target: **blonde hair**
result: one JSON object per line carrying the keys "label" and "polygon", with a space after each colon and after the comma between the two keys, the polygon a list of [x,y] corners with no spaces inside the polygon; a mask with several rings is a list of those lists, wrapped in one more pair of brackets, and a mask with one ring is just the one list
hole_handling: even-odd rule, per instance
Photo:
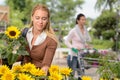
{"label": "blonde hair", "polygon": [[[49,10],[46,6],[41,4],[37,4],[33,9],[31,15],[32,16],[33,16],[36,10],[40,9],[47,12],[48,14],[48,22],[45,28],[44,27],[44,31],[48,34],[47,35],[57,42],[59,41],[57,39],[55,33],[50,25],[50,14]],[[34,26],[33,25],[33,22],[31,20],[30,27]]]}

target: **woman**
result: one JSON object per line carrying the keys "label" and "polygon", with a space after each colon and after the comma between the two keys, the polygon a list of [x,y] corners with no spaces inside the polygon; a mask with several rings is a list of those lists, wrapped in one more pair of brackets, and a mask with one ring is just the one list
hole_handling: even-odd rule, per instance
{"label": "woman", "polygon": [[[65,43],[71,50],[70,54],[69,54],[67,59],[68,65],[69,67],[73,69],[73,76],[75,73],[76,68],[80,68],[80,66],[79,66],[76,52],[78,52],[75,50],[79,50],[78,51],[85,48],[88,48],[90,46],[86,43],[92,40],[91,39],[87,30],[86,29],[85,25],[84,27],[86,20],[86,19],[84,15],[85,14],[78,14],[76,19],[76,23],[75,27],[71,30],[65,39]],[[78,75],[82,75],[81,74],[78,70]],[[84,67],[82,67],[83,69],[84,71]]]}
{"label": "woman", "polygon": [[55,52],[55,51],[57,47],[57,40],[55,36],[54,32],[50,26],[50,19],[49,21],[50,15],[49,10],[46,6],[38,4],[39,5],[36,5],[33,9],[31,16],[31,25],[27,32],[26,37],[28,44],[27,51],[29,52],[29,56],[24,56],[23,63],[31,62],[32,63],[37,67],[45,71],[47,75],[47,73],[53,59]]}

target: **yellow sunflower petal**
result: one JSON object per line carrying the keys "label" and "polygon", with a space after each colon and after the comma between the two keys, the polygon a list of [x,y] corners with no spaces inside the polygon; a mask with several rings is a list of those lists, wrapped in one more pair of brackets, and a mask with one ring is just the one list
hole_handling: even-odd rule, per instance
{"label": "yellow sunflower petal", "polygon": [[13,39],[17,39],[20,35],[20,31],[17,27],[13,26],[11,26],[7,28],[5,32],[5,33],[9,38]]}

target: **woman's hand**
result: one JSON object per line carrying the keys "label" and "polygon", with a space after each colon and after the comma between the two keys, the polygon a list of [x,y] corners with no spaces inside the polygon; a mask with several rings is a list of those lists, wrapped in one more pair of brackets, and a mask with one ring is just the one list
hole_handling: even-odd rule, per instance
{"label": "woman's hand", "polygon": [[41,68],[45,73],[47,75],[49,67],[48,66],[44,66]]}

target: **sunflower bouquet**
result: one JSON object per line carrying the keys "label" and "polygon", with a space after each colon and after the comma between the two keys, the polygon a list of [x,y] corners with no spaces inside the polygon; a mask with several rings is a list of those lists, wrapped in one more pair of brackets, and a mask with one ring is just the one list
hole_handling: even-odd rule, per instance
{"label": "sunflower bouquet", "polygon": [[15,62],[16,62],[17,59],[19,55],[28,55],[27,51],[25,49],[25,45],[27,44],[24,37],[22,37],[21,32],[16,26],[12,26],[8,27],[4,33],[0,33],[0,40],[2,40],[3,46],[0,46],[0,59],[1,59],[3,64],[6,64],[11,65]]}

